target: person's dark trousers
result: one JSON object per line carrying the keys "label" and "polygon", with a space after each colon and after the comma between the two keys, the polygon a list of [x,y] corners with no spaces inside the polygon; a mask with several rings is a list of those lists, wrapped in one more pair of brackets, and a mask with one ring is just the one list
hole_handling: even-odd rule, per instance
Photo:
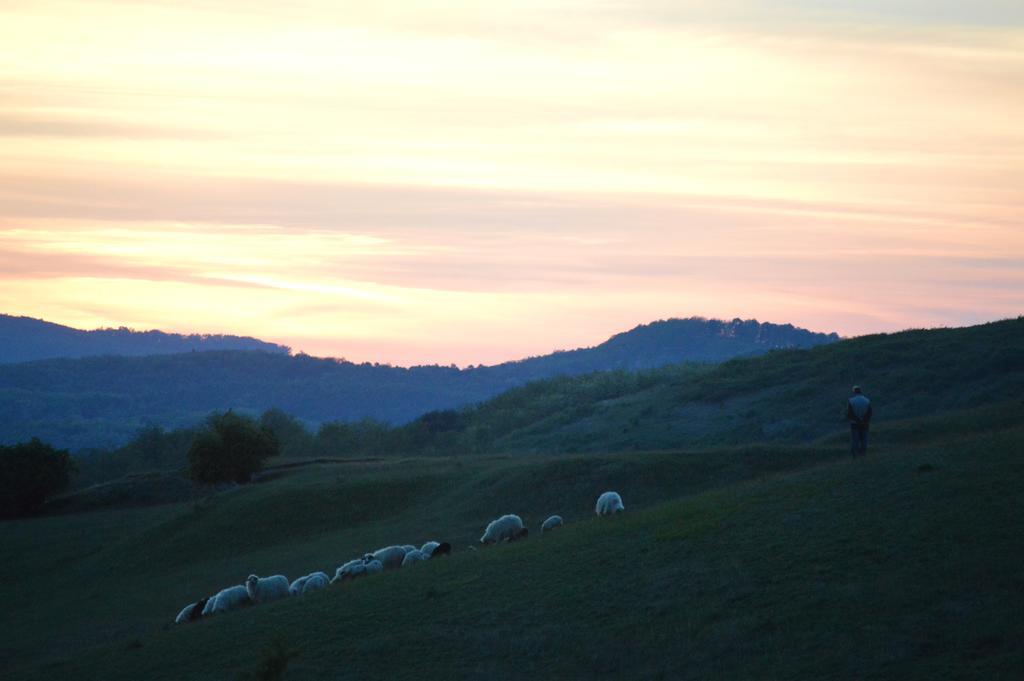
{"label": "person's dark trousers", "polygon": [[868,429],[864,425],[853,423],[851,425],[851,451],[854,456],[866,454],[868,435]]}

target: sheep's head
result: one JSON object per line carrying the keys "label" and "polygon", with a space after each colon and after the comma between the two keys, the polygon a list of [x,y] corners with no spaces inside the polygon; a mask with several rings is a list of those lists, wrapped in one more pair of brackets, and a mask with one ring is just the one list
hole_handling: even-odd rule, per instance
{"label": "sheep's head", "polygon": [[451,547],[450,543],[446,542],[442,542],[436,547],[430,555],[433,557],[439,555],[448,555],[451,551]]}
{"label": "sheep's head", "polygon": [[259,581],[259,577],[253,574],[248,577],[245,584],[247,593],[249,597],[252,601],[256,601],[256,588]]}
{"label": "sheep's head", "polygon": [[515,533],[515,539],[523,539],[528,537],[529,532],[528,528],[524,527],[518,529]]}
{"label": "sheep's head", "polygon": [[196,621],[202,617],[202,613],[210,597],[207,597],[200,600],[194,605],[187,618],[187,621]]}

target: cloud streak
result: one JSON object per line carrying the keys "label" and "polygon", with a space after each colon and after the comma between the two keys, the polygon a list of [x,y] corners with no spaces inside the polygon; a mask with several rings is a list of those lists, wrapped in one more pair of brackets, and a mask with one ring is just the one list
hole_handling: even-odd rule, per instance
{"label": "cloud streak", "polygon": [[1024,174],[1024,32],[1016,3],[865,3],[840,11],[799,0],[782,2],[500,3],[376,3],[359,6],[304,0],[287,8],[263,2],[104,2],[45,0],[0,9],[0,307],[79,325],[121,325],[246,333],[316,352],[390,361],[490,362],[595,341],[632,324],[671,315],[752,316],[849,334],[1014,315],[1022,310]]}

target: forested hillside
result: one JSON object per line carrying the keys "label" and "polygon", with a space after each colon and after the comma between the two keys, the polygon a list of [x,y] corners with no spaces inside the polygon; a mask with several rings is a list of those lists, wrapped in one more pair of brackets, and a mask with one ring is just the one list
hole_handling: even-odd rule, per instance
{"label": "forested hillside", "polygon": [[0,442],[14,442],[37,436],[62,447],[77,449],[120,445],[147,424],[173,428],[195,424],[212,410],[236,409],[256,414],[276,406],[314,426],[327,421],[355,421],[367,418],[394,424],[405,423],[426,412],[471,405],[536,379],[614,369],[644,369],[679,362],[716,362],[728,357],[762,353],[774,349],[812,346],[836,340],[834,335],[818,334],[789,326],[738,320],[730,322],[696,319],[659,321],[618,335],[599,346],[486,367],[466,368],[427,366],[407,368],[265,352],[202,352],[144,357],[111,356],[37,361],[0,367]]}

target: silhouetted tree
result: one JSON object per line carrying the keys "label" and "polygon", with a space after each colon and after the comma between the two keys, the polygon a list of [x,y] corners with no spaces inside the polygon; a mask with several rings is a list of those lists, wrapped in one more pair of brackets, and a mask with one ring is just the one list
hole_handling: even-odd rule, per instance
{"label": "silhouetted tree", "polygon": [[76,470],[74,462],[66,450],[58,450],[34,437],[30,442],[6,446],[0,445],[0,517],[8,518],[31,514],[38,510],[47,498],[67,489],[72,475]]}
{"label": "silhouetted tree", "polygon": [[250,418],[229,411],[225,413],[214,413],[208,417],[205,427],[197,433],[188,451],[189,475],[194,481],[202,483],[232,482],[243,483],[248,482],[253,474],[261,470],[266,459],[279,455],[279,444],[271,431]]}

